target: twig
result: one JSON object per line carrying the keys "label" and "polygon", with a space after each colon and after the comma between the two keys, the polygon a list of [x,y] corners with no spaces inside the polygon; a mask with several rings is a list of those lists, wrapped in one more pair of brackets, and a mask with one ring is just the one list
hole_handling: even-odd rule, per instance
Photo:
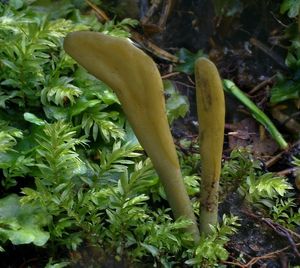
{"label": "twig", "polygon": [[[268,168],[272,166],[281,158],[283,154],[287,153],[287,151],[283,151],[279,153],[273,157],[265,163],[265,166]],[[290,151],[291,149],[300,144],[300,141],[298,141],[296,142],[290,146],[288,150]]]}
{"label": "twig", "polygon": [[[137,32],[130,28],[131,38],[146,50],[158,57],[158,58],[166,60],[172,62],[177,63],[179,62],[179,58],[164,50],[159,47],[153,43]],[[104,11],[103,11],[95,5],[90,2],[89,0],[85,0],[96,13],[100,18],[99,19],[103,21],[108,21],[109,17],[106,15]]]}
{"label": "twig", "polygon": [[279,56],[275,53],[269,48],[261,42],[258,40],[254,38],[250,38],[250,43],[259,49],[271,58],[280,66],[285,70],[287,70],[288,69],[284,62],[284,60]]}
{"label": "twig", "polygon": [[286,237],[287,239],[290,243],[293,250],[298,257],[300,257],[300,254],[297,248],[296,244],[292,238],[291,235],[293,235],[297,237],[299,240],[300,236],[299,235],[286,228],[279,224],[274,222],[270,219],[266,218],[262,218],[262,221],[272,228],[275,232],[281,236]]}
{"label": "twig", "polygon": [[103,10],[102,10],[98,7],[88,0],[85,0],[90,7],[95,11],[98,16],[100,20],[100,21],[104,22],[103,21],[105,22],[109,20],[109,18]]}
{"label": "twig", "polygon": [[272,166],[279,161],[279,160],[285,152],[286,151],[283,151],[279,153],[267,161],[266,160],[265,166],[268,168]]}
{"label": "twig", "polygon": [[153,1],[152,5],[151,6],[148,10],[145,16],[141,19],[141,23],[143,24],[147,24],[148,23],[150,19],[158,8],[161,2],[161,0],[157,0],[159,1]]}
{"label": "twig", "polygon": [[254,88],[247,93],[250,95],[251,95],[258,91],[259,90],[263,88],[267,85],[274,82],[274,80],[276,77],[276,75],[272,75],[274,76],[270,77],[267,79],[263,81],[259,84],[254,87]]}
{"label": "twig", "polygon": [[288,118],[282,122],[282,125],[286,125],[289,121],[294,119],[296,117],[300,115],[300,112],[296,112],[292,114],[293,115],[288,116]]}
{"label": "twig", "polygon": [[179,62],[179,58],[164,50],[159,47],[153,43],[137,32],[131,30],[131,38],[145,49],[159,58],[162,59],[172,62],[177,63]]}
{"label": "twig", "polygon": [[167,20],[169,17],[171,13],[172,9],[174,5],[174,0],[166,0],[164,4],[162,12],[158,23],[158,27],[161,29],[164,29],[166,25]]}
{"label": "twig", "polygon": [[[291,248],[291,246],[287,246],[283,248],[272,252],[270,252],[261,256],[254,257],[249,261],[245,264],[241,263],[237,261],[238,262],[226,261],[222,261],[222,263],[227,264],[234,265],[238,267],[245,268],[249,268],[256,263],[261,260],[268,259],[276,258],[276,254],[277,255]],[[298,246],[296,247],[300,246],[300,243],[298,243],[294,245]]]}
{"label": "twig", "polygon": [[176,76],[181,73],[179,72],[171,72],[173,73],[169,73],[161,76],[163,78],[161,79],[166,79],[171,77]]}
{"label": "twig", "polygon": [[182,85],[188,88],[193,88],[194,90],[195,86],[188,85],[188,84],[183,82],[177,81],[173,81],[173,83],[177,84]]}
{"label": "twig", "polygon": [[278,234],[281,236],[286,237],[289,242],[290,243],[293,250],[298,257],[300,257],[300,254],[297,248],[296,244],[291,236],[293,236],[297,238],[298,239],[300,239],[300,235],[286,228],[280,224],[273,221],[269,218],[267,218],[259,217],[254,214],[247,211],[244,211],[245,214],[249,216],[266,224]]}
{"label": "twig", "polygon": [[295,168],[288,168],[286,169],[275,173],[280,176],[285,176],[292,173],[297,169]]}

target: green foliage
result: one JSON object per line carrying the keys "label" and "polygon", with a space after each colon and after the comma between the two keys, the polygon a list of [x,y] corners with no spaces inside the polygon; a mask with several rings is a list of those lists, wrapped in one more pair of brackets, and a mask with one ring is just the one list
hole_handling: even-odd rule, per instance
{"label": "green foliage", "polygon": [[221,184],[224,189],[228,188],[227,192],[228,191],[237,189],[242,183],[246,181],[247,177],[252,174],[257,174],[257,172],[260,168],[260,162],[253,157],[250,152],[249,148],[239,148],[232,151],[230,155],[229,160],[224,163],[221,173]]}
{"label": "green foliage", "polygon": [[283,0],[282,4],[281,2],[280,11],[281,13],[285,13],[287,12],[289,17],[292,18],[296,17],[299,13],[300,9],[300,2],[297,0]]}
{"label": "green foliage", "polygon": [[57,105],[64,106],[66,102],[70,102],[72,106],[75,102],[75,98],[79,97],[82,93],[82,92],[79,88],[75,86],[70,83],[73,79],[68,77],[58,77],[57,79],[53,79],[50,84],[41,91],[41,101],[44,105],[48,103],[53,102]]}
{"label": "green foliage", "polygon": [[23,132],[15,127],[9,126],[9,123],[3,120],[0,120],[0,167],[3,171],[4,178],[1,180],[1,184],[6,188],[16,185],[15,177],[26,175],[29,171],[32,164],[32,158],[28,155],[26,151],[19,153],[15,148],[19,140],[23,139]]}
{"label": "green foliage", "polygon": [[285,178],[280,176],[275,176],[271,173],[267,173],[257,176],[250,174],[247,178],[246,184],[241,187],[242,191],[245,190],[246,196],[248,198],[252,201],[258,203],[263,203],[269,205],[270,200],[275,200],[281,197],[285,196],[289,189],[293,189],[291,185],[287,182]]}
{"label": "green foliage", "polygon": [[133,253],[134,256],[144,256],[151,255],[154,259],[154,265],[162,265],[162,267],[171,267],[177,263],[181,263],[179,259],[174,257],[182,253],[183,248],[187,245],[192,243],[192,238],[190,234],[182,232],[182,230],[192,223],[189,220],[179,219],[173,222],[170,217],[167,213],[167,211],[158,210],[158,212],[153,214],[153,218],[147,221],[142,225],[137,228],[136,233],[139,240],[139,246]]}
{"label": "green foliage", "polygon": [[292,41],[293,41],[286,58],[286,65],[291,69],[291,73],[290,77],[283,77],[282,75],[278,75],[278,80],[276,84],[272,89],[270,103],[274,104],[289,100],[300,100],[300,76],[299,72],[300,64],[300,38],[298,32]]}
{"label": "green foliage", "polygon": [[[222,188],[224,188],[228,191],[238,189],[239,193],[246,197],[245,199],[266,212],[274,221],[279,223],[288,228],[293,229],[300,224],[300,211],[296,206],[294,198],[292,198],[289,190],[293,189],[292,185],[288,183],[287,179],[282,176],[278,176],[269,172],[262,172],[258,161],[253,158],[247,149],[240,149],[232,151],[229,161],[225,162],[222,172]],[[235,188],[231,183],[235,182]],[[297,165],[296,160],[294,165]]]}
{"label": "green foliage", "polygon": [[227,251],[224,247],[229,240],[229,236],[234,234],[237,230],[237,228],[240,224],[238,222],[238,217],[234,216],[229,217],[223,216],[223,221],[221,225],[215,226],[211,226],[212,232],[207,236],[202,235],[198,244],[194,250],[193,254],[193,258],[189,259],[185,263],[189,265],[193,265],[197,267],[219,267],[217,263],[221,260],[226,260],[229,255]]}
{"label": "green foliage", "polygon": [[[133,165],[135,162],[130,158],[136,158],[142,155],[143,154],[136,152],[142,150],[141,146],[138,144],[131,143],[129,142],[125,144],[120,143],[122,142],[118,142],[113,144],[111,151],[107,148],[103,148],[99,153],[100,163],[100,167],[99,171],[101,175],[114,172],[122,172],[127,169],[129,165]],[[146,164],[149,165],[150,163]]]}
{"label": "green foliage", "polygon": [[274,104],[282,102],[289,100],[298,100],[300,97],[300,92],[299,88],[300,82],[300,78],[295,80],[288,80],[280,76],[278,81],[274,87],[272,89],[272,93],[270,101],[273,105]]}
{"label": "green foliage", "polygon": [[300,167],[300,159],[296,157],[294,157],[293,162],[292,162],[295,166]]}
{"label": "green foliage", "polygon": [[67,181],[73,177],[84,172],[85,170],[83,162],[79,158],[77,152],[76,154],[75,146],[80,145],[86,145],[86,140],[83,138],[75,138],[76,131],[66,124],[60,121],[53,124],[44,125],[43,134],[37,134],[37,141],[39,145],[36,150],[37,154],[37,166],[41,172],[40,176],[43,178],[49,178],[49,183],[56,182],[58,185],[65,181]]}
{"label": "green foliage", "polygon": [[[118,101],[112,92],[102,83],[93,78],[80,68],[75,73],[74,77],[69,76],[77,67],[74,61],[63,52],[62,45],[62,39],[70,31],[93,29],[102,31],[108,34],[127,36],[126,27],[135,24],[130,20],[124,20],[119,23],[113,21],[103,25],[99,23],[92,17],[88,17],[79,16],[76,12],[76,19],[72,21],[60,18],[51,21],[47,14],[24,4],[23,9],[16,10],[6,5],[2,5],[0,11],[0,41],[1,45],[0,52],[0,59],[2,70],[0,77],[0,107],[7,109],[16,105],[23,112],[30,112],[42,108],[44,112],[39,111],[38,118],[50,120],[67,120],[74,119],[73,123],[80,126],[86,135],[91,135],[95,141],[101,137],[106,142],[124,137],[122,126],[123,120],[120,120],[119,112],[112,109],[108,111],[102,111]],[[14,121],[15,116],[11,115],[10,121]],[[0,112],[0,120],[2,115]]]}
{"label": "green foliage", "polygon": [[[272,89],[270,102],[274,104],[289,100],[299,100],[300,96],[300,76],[299,72],[300,62],[300,48],[299,25],[299,21],[294,20],[287,28],[285,34],[286,39],[289,41],[290,45],[288,48],[288,51],[285,62],[290,70],[290,74],[283,77],[282,75],[278,75],[278,81]],[[300,7],[300,2],[296,0],[284,0],[280,7],[280,13],[286,13],[290,18],[294,18],[299,15]]]}
{"label": "green foliage", "polygon": [[197,51],[196,53],[192,53],[192,52],[184,48],[182,48],[178,51],[177,55],[181,63],[174,68],[175,71],[183,72],[184,73],[189,74],[189,75],[194,73],[194,66],[195,60],[199,58],[204,56],[204,52],[201,50]]}
{"label": "green foliage", "polygon": [[[47,208],[49,215],[55,216],[54,221],[49,227],[51,239],[74,249],[81,243],[83,238],[89,240],[102,239],[99,230],[99,237],[92,238],[94,233],[102,226],[102,219],[101,214],[105,213],[108,217],[108,222],[113,221],[112,216],[115,212],[120,222],[130,223],[127,217],[135,216],[138,211],[145,212],[139,208],[140,204],[149,199],[143,194],[137,194],[139,189],[144,190],[142,186],[146,187],[148,177],[154,173],[151,165],[137,164],[135,170],[129,176],[125,167],[121,169],[118,165],[134,164],[134,161],[126,160],[132,158],[141,156],[133,151],[140,147],[136,145],[132,146],[128,144],[122,147],[120,142],[113,147],[113,153],[102,150],[101,155],[103,162],[97,169],[84,163],[76,151],[78,147],[86,146],[85,140],[81,138],[75,138],[76,132],[68,123],[59,122],[43,125],[43,132],[36,135],[38,146],[36,150],[36,160],[35,165],[37,169],[32,172],[35,178],[36,190],[28,187],[23,188],[24,197],[20,200],[24,204]],[[115,222],[111,222],[110,227],[115,229],[107,231],[106,235],[118,235],[114,232],[119,232],[118,221],[114,218]],[[108,171],[111,176],[117,175],[115,180],[106,181]],[[124,215],[120,218],[120,212],[124,210]],[[138,180],[145,181],[141,185]],[[80,227],[79,231],[73,231]]]}
{"label": "green foliage", "polygon": [[184,96],[181,95],[175,88],[171,81],[167,80],[168,81],[164,81],[164,89],[165,93],[167,96],[166,106],[168,119],[170,124],[176,119],[180,117],[184,117],[187,113],[189,110],[189,104],[188,99]]}
{"label": "green foliage", "polygon": [[[22,207],[31,209],[25,209],[24,214],[29,215],[37,208],[45,208],[45,218],[52,217],[53,222],[47,224],[52,241],[57,240],[69,247],[75,248],[83,239],[87,239],[101,225],[100,218],[96,220],[98,211],[95,204],[97,195],[106,198],[108,189],[99,192],[89,187],[99,184],[96,171],[92,168],[93,163],[85,153],[91,135],[93,141],[108,142],[114,141],[121,146],[119,140],[125,138],[123,126],[124,120],[120,112],[118,100],[109,88],[78,67],[72,59],[65,54],[62,48],[63,37],[70,31],[83,30],[101,30],[108,34],[127,36],[126,27],[135,24],[130,20],[125,20],[120,23],[116,21],[101,25],[93,16],[83,17],[66,1],[61,2],[61,15],[73,15],[73,21],[48,14],[47,9],[29,5],[24,1],[11,1],[9,5],[0,4],[0,63],[1,67],[0,82],[0,141],[1,145],[0,164],[3,173],[1,184],[6,188],[16,185],[21,178],[27,186],[23,188]],[[10,231],[10,237],[21,234],[18,226]],[[118,157],[125,157],[128,152],[126,145],[123,150],[124,155]],[[30,178],[35,178],[35,185],[32,187]],[[38,223],[32,221],[32,225],[39,229]],[[107,163],[107,168],[112,174],[112,167]],[[82,208],[80,204],[86,204],[89,209]],[[84,132],[88,137],[80,138]],[[89,189],[83,190],[86,183]],[[95,223],[91,229],[90,222]],[[98,137],[101,133],[102,140]]]}
{"label": "green foliage", "polygon": [[1,243],[5,242],[9,240],[15,245],[32,243],[38,246],[42,246],[48,241],[49,237],[49,233],[41,229],[48,224],[50,220],[50,216],[46,213],[45,208],[37,206],[23,205],[20,204],[20,198],[16,194],[12,194],[0,200],[0,241]]}
{"label": "green foliage", "polygon": [[22,131],[16,128],[12,127],[9,126],[8,123],[4,121],[0,121],[0,153],[5,153],[5,152],[13,150],[12,148],[17,144],[17,139],[21,139],[23,136],[23,135]]}
{"label": "green foliage", "polygon": [[286,200],[282,199],[278,200],[276,200],[276,202],[270,209],[270,213],[272,217],[275,221],[288,228],[293,230],[294,229],[300,225],[300,208],[297,208],[297,206],[294,199],[292,198],[287,198]]}
{"label": "green foliage", "polygon": [[123,139],[125,134],[123,128],[112,121],[118,119],[119,113],[114,111],[105,112],[106,105],[99,104],[92,107],[84,111],[82,118],[81,126],[84,131],[86,135],[92,134],[93,139],[96,140],[100,132],[103,141],[110,142],[112,138],[115,140],[119,139]]}
{"label": "green foliage", "polygon": [[100,31],[104,33],[108,33],[111,35],[119,37],[130,37],[129,28],[129,27],[133,27],[137,26],[139,22],[137,20],[129,19],[131,18],[126,18],[119,22],[112,20],[109,21],[100,28]]}
{"label": "green foliage", "polygon": [[250,201],[256,203],[263,203],[267,205],[278,198],[285,196],[289,189],[292,189],[292,187],[287,181],[285,177],[279,176],[269,172],[267,173],[262,172],[260,165],[258,160],[255,160],[248,150],[244,148],[240,148],[232,151],[229,161],[225,162],[224,167],[222,171],[222,183],[226,186],[227,181],[232,182],[237,181],[237,185],[240,193],[244,195]]}
{"label": "green foliage", "polygon": [[[16,103],[22,107],[28,100],[31,105],[37,105],[40,95],[40,90],[47,84],[51,84],[52,79],[55,79],[55,73],[64,68],[66,57],[62,57],[58,62],[55,53],[59,55],[61,46],[61,39],[67,32],[83,27],[77,27],[69,21],[62,19],[54,21],[49,21],[45,15],[32,14],[29,10],[25,11],[22,15],[13,10],[5,8],[2,12],[0,30],[1,36],[0,41],[1,45],[0,54],[0,58],[3,68],[0,76],[3,93],[2,97],[5,96],[12,102]],[[10,92],[11,88],[18,91],[12,96]],[[62,66],[55,66],[59,64]]]}
{"label": "green foliage", "polygon": [[52,257],[46,265],[45,268],[61,268],[66,267],[70,265],[70,262],[65,261],[63,262],[56,262],[54,263],[52,259]]}

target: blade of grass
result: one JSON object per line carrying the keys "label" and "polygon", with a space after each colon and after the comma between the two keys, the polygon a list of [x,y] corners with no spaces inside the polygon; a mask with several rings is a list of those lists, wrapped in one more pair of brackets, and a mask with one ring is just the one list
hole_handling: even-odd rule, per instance
{"label": "blade of grass", "polygon": [[286,149],[288,148],[288,144],[284,139],[280,132],[277,129],[273,123],[265,113],[260,109],[236,86],[234,82],[224,79],[226,80],[223,80],[224,89],[225,91],[230,93],[236,97],[239,101],[249,109],[253,117],[267,129],[272,137],[277,142],[281,149]]}

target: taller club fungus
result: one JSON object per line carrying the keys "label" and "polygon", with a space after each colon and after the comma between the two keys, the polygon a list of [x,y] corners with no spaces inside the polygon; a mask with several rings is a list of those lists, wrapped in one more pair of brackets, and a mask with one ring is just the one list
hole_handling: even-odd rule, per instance
{"label": "taller club fungus", "polygon": [[117,95],[121,103],[123,109],[139,141],[149,156],[160,178],[167,196],[168,201],[172,209],[175,218],[184,217],[193,221],[189,229],[193,234],[196,241],[199,239],[199,233],[191,203],[186,191],[183,181],[175,148],[168,124],[166,115],[162,81],[158,70],[153,60],[142,51],[130,43],[127,39],[109,36],[100,33],[84,31],[80,31],[69,34],[65,39],[64,44],[65,51],[92,74],[112,88]]}

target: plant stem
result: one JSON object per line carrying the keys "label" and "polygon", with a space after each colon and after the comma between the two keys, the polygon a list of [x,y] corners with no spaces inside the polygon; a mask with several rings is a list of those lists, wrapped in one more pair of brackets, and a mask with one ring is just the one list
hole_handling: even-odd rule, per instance
{"label": "plant stem", "polygon": [[272,122],[267,115],[254,104],[231,80],[223,80],[224,88],[225,92],[229,92],[232,94],[243,104],[249,109],[253,117],[260,123],[268,130],[270,134],[279,145],[281,149],[286,149],[288,148],[288,144]]}

